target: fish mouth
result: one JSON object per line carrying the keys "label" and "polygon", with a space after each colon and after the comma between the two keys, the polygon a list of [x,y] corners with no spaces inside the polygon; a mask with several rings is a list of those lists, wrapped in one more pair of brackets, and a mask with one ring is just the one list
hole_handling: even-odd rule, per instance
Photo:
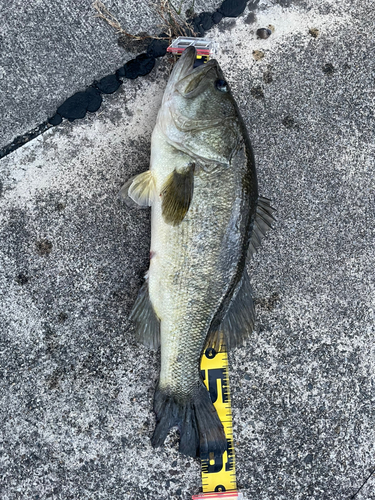
{"label": "fish mouth", "polygon": [[210,80],[214,80],[221,77],[221,73],[217,61],[213,59],[202,65],[194,68],[197,50],[193,47],[188,47],[183,53],[176,65],[171,75],[170,80],[174,90],[184,97],[191,98],[197,95],[205,89]]}

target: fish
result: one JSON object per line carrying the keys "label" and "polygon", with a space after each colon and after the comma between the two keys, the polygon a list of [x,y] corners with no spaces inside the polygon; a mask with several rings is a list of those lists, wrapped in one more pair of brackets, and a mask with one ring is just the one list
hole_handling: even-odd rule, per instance
{"label": "fish", "polygon": [[153,350],[160,347],[161,359],[160,374],[154,397],[156,424],[151,441],[154,447],[162,446],[171,428],[178,427],[180,434],[179,451],[185,455],[195,457],[220,456],[228,447],[223,427],[200,374],[200,358],[208,346],[218,350],[223,342],[228,350],[241,344],[253,330],[255,318],[251,287],[246,265],[274,221],[270,200],[259,196],[254,156],[246,128],[230,88],[217,61],[213,59],[195,68],[196,51],[193,46],[185,50],[172,71],[165,90],[151,139],[150,169],[129,179],[119,193],[128,203],[151,208],[151,232],[150,265],[130,315],[138,339]]}

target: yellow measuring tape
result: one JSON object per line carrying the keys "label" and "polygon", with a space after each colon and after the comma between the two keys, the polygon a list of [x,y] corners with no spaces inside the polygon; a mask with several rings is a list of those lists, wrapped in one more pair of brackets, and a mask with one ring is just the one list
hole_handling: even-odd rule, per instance
{"label": "yellow measuring tape", "polygon": [[227,441],[227,450],[220,456],[211,456],[207,459],[201,459],[202,477],[202,485],[203,493],[192,497],[193,500],[206,499],[222,499],[231,500],[242,498],[242,494],[238,493],[236,489],[235,459],[233,438],[231,404],[230,399],[228,364],[228,356],[224,345],[222,345],[218,353],[214,348],[210,347],[205,350],[201,360],[201,371],[203,378],[219,417],[223,425]]}

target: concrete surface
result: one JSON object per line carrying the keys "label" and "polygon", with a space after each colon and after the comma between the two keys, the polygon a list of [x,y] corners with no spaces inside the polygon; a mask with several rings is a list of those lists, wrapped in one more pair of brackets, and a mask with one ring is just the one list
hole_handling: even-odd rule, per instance
{"label": "concrete surface", "polygon": [[[54,115],[57,108],[69,97],[78,91],[82,91],[94,81],[116,71],[119,67],[139,53],[127,50],[118,45],[118,33],[103,21],[96,18],[92,0],[83,0],[51,2],[46,0],[38,0],[34,2],[25,2],[21,0],[12,0],[0,4],[0,149],[12,142],[14,138],[31,130]],[[143,32],[152,35],[160,33],[163,21],[158,13],[157,3],[146,0],[109,0],[103,2],[125,30],[132,34]],[[221,2],[217,0],[197,0],[194,5],[197,12],[209,9],[214,10]],[[193,3],[188,0],[182,3],[182,13]]]}
{"label": "concrete surface", "polygon": [[[321,0],[280,5],[262,1],[255,13],[247,12],[239,19],[224,21],[209,33],[220,42],[219,60],[237,98],[253,144],[258,167],[261,194],[272,199],[279,221],[249,268],[256,301],[257,329],[244,346],[229,355],[238,484],[248,500],[350,499],[364,483],[355,500],[375,500],[375,470],[374,215],[374,67],[373,12],[369,1],[349,3]],[[101,111],[73,124],[65,121],[0,161],[0,250],[1,398],[0,499],[28,499],[141,500],[188,499],[200,489],[200,462],[181,456],[176,449],[176,434],[172,434],[164,448],[153,450],[149,439],[153,429],[152,396],[158,373],[159,356],[135,344],[127,318],[148,264],[149,211],[128,209],[119,203],[116,195],[125,178],[147,169],[150,136],[171,65],[164,57],[147,77],[125,82],[116,94],[105,96]],[[266,40],[256,40],[255,30],[272,24],[276,31]],[[258,62],[252,57],[255,49],[265,54]],[[320,30],[317,39],[308,34],[311,27]],[[29,85],[39,93],[35,80]]]}

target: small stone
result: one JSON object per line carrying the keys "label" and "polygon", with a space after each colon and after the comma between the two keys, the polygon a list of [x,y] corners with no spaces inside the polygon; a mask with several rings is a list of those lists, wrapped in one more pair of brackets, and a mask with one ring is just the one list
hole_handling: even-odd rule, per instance
{"label": "small stone", "polygon": [[57,211],[61,212],[62,211],[66,208],[66,205],[64,203],[60,202],[58,202],[55,207]]}
{"label": "small stone", "polygon": [[250,91],[251,94],[254,98],[259,99],[264,98],[264,93],[261,87],[259,86],[255,87],[253,87]]}
{"label": "small stone", "polygon": [[316,28],[311,28],[309,29],[309,33],[313,38],[317,38],[318,37],[320,33],[318,29]]}
{"label": "small stone", "polygon": [[304,459],[304,462],[307,464],[311,464],[313,460],[313,456],[312,454],[308,454]]}
{"label": "small stone", "polygon": [[332,75],[335,71],[335,70],[334,66],[330,63],[328,63],[323,66],[323,72],[328,75]]}
{"label": "small stone", "polygon": [[17,283],[22,286],[29,282],[29,277],[23,273],[21,273],[17,275],[16,280]]}
{"label": "small stone", "polygon": [[295,122],[292,116],[287,116],[282,120],[282,124],[287,128],[292,128],[294,126]]}
{"label": "small stone", "polygon": [[36,246],[37,252],[40,256],[45,256],[50,254],[52,250],[53,244],[49,240],[46,239],[36,242]]}
{"label": "small stone", "polygon": [[265,53],[259,50],[254,50],[252,54],[253,54],[253,58],[257,61],[263,59],[265,54],[263,54]]}
{"label": "small stone", "polygon": [[257,38],[260,39],[267,39],[272,33],[272,31],[270,29],[266,28],[259,28],[256,32]]}
{"label": "small stone", "polygon": [[267,84],[271,83],[273,80],[273,79],[272,75],[270,71],[268,71],[263,74],[263,81]]}
{"label": "small stone", "polygon": [[60,323],[64,323],[68,318],[68,314],[65,312],[60,312],[58,315],[58,322]]}

